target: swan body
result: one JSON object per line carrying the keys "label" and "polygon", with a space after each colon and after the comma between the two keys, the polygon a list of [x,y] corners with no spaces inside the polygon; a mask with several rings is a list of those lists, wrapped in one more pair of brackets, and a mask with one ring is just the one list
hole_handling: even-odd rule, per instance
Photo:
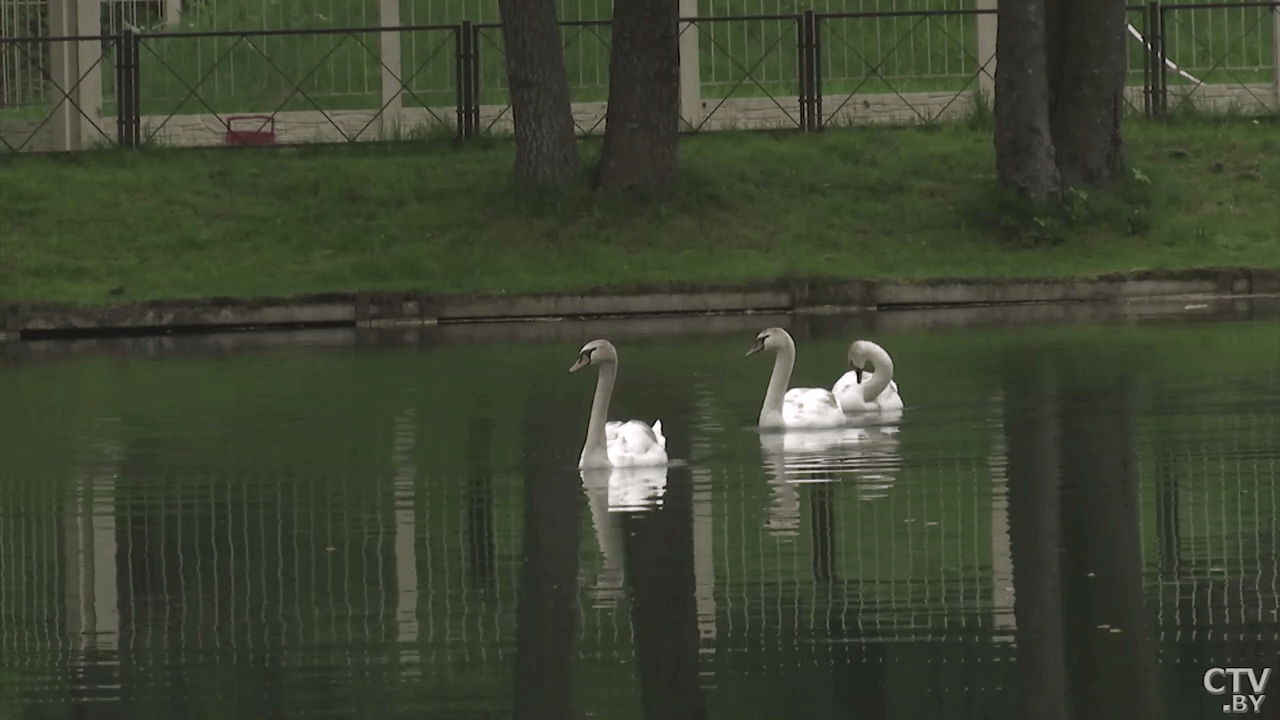
{"label": "swan body", "polygon": [[[889,354],[879,344],[866,340],[858,340],[851,344],[848,351],[848,360],[853,369],[837,380],[832,390],[846,412],[901,410],[904,406],[896,382],[892,379],[894,366]],[[865,364],[869,361],[873,364],[874,370],[868,378],[863,378]]]}
{"label": "swan body", "polygon": [[592,403],[585,441],[578,468],[621,467],[653,467],[667,464],[666,443],[660,419],[651,426],[638,420],[618,421],[606,421],[616,376],[617,362],[616,348],[608,340],[598,339],[584,345],[570,370],[571,374],[588,365],[595,365],[599,367],[596,391]]}
{"label": "swan body", "polygon": [[759,427],[763,429],[816,429],[838,427],[847,423],[844,410],[833,392],[822,388],[787,388],[795,361],[795,342],[785,329],[774,327],[765,330],[758,334],[747,356],[766,350],[773,350],[776,354],[775,363],[759,416]]}

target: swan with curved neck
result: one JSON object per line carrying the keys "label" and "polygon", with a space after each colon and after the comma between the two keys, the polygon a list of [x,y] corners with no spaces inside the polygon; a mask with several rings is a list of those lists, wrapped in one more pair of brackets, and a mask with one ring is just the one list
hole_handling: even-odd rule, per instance
{"label": "swan with curved neck", "polygon": [[777,354],[759,417],[759,426],[763,429],[783,428],[788,429],[837,427],[847,423],[844,412],[835,394],[823,388],[788,388],[794,364],[796,351],[794,341],[786,329],[775,327],[766,329],[758,334],[747,356],[766,350],[772,350]]}
{"label": "swan with curved neck", "polygon": [[647,467],[668,464],[668,459],[665,448],[666,439],[662,432],[660,419],[651,426],[638,420],[618,421],[606,421],[617,372],[617,350],[608,340],[598,339],[585,344],[568,372],[573,373],[589,365],[598,366],[598,377],[588,423],[586,437],[578,468],[623,467]]}
{"label": "swan with curved neck", "polygon": [[[858,340],[849,345],[848,360],[853,369],[842,376],[835,384],[832,389],[846,412],[898,410],[903,409],[903,402],[898,392],[897,384],[893,380],[894,364],[887,351],[876,343],[866,340]],[[867,362],[872,363],[874,370],[864,383],[864,369]]]}

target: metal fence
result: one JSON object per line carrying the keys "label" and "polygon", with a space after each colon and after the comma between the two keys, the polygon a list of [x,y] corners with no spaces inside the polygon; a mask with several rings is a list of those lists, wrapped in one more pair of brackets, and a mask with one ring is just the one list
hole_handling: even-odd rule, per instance
{"label": "metal fence", "polygon": [[[0,49],[0,147],[8,151],[75,149],[97,145],[219,145],[321,143],[406,139],[441,134],[464,138],[511,129],[501,31],[492,12],[477,10],[478,23],[424,1],[386,12],[386,4],[330,2],[331,10],[284,6],[244,16],[212,2],[190,6],[174,21],[176,2],[105,4],[98,33],[32,32],[74,25],[28,0],[4,0]],[[681,110],[683,131],[785,127],[809,131],[856,123],[935,123],[983,114],[993,92],[995,11],[971,6],[958,7],[849,11],[786,8],[775,14],[709,14],[736,8],[707,2],[702,16],[681,19]],[[1279,1],[1131,5],[1127,111],[1156,117],[1191,108],[1211,111],[1274,112],[1280,105]],[[578,0],[561,25],[578,133],[601,133],[605,114],[610,38],[607,3]]]}

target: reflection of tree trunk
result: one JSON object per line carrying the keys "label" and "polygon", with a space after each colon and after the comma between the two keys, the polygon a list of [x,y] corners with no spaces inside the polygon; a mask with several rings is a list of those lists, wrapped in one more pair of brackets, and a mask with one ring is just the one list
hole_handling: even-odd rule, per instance
{"label": "reflection of tree trunk", "polygon": [[467,453],[467,508],[470,572],[472,586],[478,588],[494,588],[496,581],[494,558],[492,465],[490,457],[493,433],[493,421],[487,418],[471,418],[468,424]]}
{"label": "reflection of tree trunk", "polygon": [[1107,385],[1073,392],[1065,402],[1063,436],[1065,481],[1074,490],[1063,494],[1063,587],[1066,600],[1075,610],[1066,617],[1075,717],[1090,720],[1149,718],[1162,716],[1156,704],[1154,659],[1143,600],[1142,563],[1138,525],[1138,496],[1130,449],[1130,402],[1126,383],[1116,381]]}
{"label": "reflection of tree trunk", "polygon": [[[559,720],[572,717],[572,672],[574,652],[579,535],[579,481],[570,464],[561,466],[547,456],[547,448],[557,446],[545,436],[557,434],[558,426],[539,421],[540,415],[531,416],[524,429],[524,518],[523,559],[517,612],[515,692],[515,717],[520,719]],[[535,392],[528,406],[541,408],[540,395]]]}
{"label": "reflection of tree trunk", "polygon": [[626,519],[630,531],[624,534],[625,546],[626,577],[632,593],[632,618],[641,686],[642,703],[646,717],[678,720],[706,718],[706,710],[699,684],[698,640],[693,553],[692,487],[687,469],[671,469],[662,508],[654,512],[629,514]]}
{"label": "reflection of tree trunk", "polygon": [[832,580],[835,574],[835,537],[832,482],[822,482],[813,484],[809,488],[810,519],[812,550],[812,570],[815,581],[824,582]]}
{"label": "reflection of tree trunk", "polygon": [[1061,536],[1058,476],[1058,447],[1057,426],[1051,409],[1052,397],[1047,380],[1033,369],[1025,376],[1018,376],[1004,394],[1009,526],[1013,571],[1017,653],[1021,685],[1022,716],[1027,720],[1064,720],[1068,715],[1060,568],[1058,554]]}

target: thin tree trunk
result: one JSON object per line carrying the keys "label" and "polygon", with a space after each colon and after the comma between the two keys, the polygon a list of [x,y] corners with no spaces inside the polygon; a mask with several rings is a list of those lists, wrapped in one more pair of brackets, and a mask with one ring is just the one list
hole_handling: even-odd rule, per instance
{"label": "thin tree trunk", "polygon": [[572,180],[578,169],[579,157],[573,121],[561,33],[557,20],[555,0],[499,0],[516,145],[515,173],[518,180],[543,185],[563,185]]}
{"label": "thin tree trunk", "polygon": [[998,178],[1002,184],[1021,193],[1038,199],[1056,196],[1059,190],[1059,175],[1054,158],[1054,142],[1050,133],[1049,92],[1046,55],[1045,0],[1024,0],[1000,2],[997,11],[997,65],[995,83],[995,139]]}
{"label": "thin tree trunk", "polygon": [[1069,187],[1104,187],[1120,175],[1123,165],[1123,145],[1121,132],[1127,64],[1125,0],[1048,0],[1048,44],[1050,48],[1049,105],[1052,133],[1062,185]]}
{"label": "thin tree trunk", "polygon": [[599,179],[601,187],[611,189],[657,189],[672,183],[678,171],[679,67],[678,25],[679,0],[614,0],[609,93]]}

